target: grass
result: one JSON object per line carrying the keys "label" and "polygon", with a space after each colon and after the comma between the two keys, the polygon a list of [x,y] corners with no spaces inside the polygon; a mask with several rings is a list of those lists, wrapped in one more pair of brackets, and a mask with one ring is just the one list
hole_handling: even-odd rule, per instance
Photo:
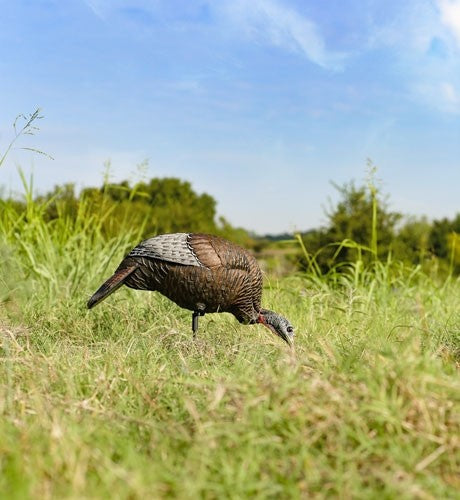
{"label": "grass", "polygon": [[19,219],[6,202],[0,208],[0,489],[7,498],[216,498],[269,497],[412,498],[457,498],[460,485],[460,387],[458,375],[460,352],[460,281],[451,277],[446,281],[389,263],[374,263],[370,269],[351,263],[347,271],[324,278],[315,273],[266,281],[263,304],[287,316],[296,327],[296,340],[293,352],[261,326],[242,326],[226,313],[202,317],[197,341],[191,339],[190,314],[157,294],[122,289],[90,312],[84,307],[88,297],[116,266],[127,248],[137,243],[140,235],[121,227],[119,240],[105,241],[100,232],[101,219],[82,206],[75,222],[64,216],[46,224],[42,209],[27,193],[29,211]]}

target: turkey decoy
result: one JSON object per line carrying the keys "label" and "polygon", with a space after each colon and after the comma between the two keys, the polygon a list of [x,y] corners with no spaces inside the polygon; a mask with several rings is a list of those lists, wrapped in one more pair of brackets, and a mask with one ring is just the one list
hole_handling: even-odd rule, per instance
{"label": "turkey decoy", "polygon": [[192,328],[194,337],[198,328],[198,317],[206,313],[221,312],[231,312],[241,324],[249,324],[262,323],[291,346],[293,338],[293,328],[288,320],[275,312],[261,308],[262,282],[262,273],[254,257],[246,250],[222,238],[211,235],[196,233],[176,233],[160,235],[143,241],[124,258],[113,275],[97,290],[87,303],[87,308],[92,308],[124,284],[132,289],[158,291],[181,307],[192,311]]}

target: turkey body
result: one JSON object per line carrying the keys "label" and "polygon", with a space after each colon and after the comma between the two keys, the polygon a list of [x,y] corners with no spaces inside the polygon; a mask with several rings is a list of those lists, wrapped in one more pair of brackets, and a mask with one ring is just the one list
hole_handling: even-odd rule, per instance
{"label": "turkey body", "polygon": [[[198,233],[175,233],[161,235],[143,241],[124,258],[114,273],[94,294],[87,303],[88,308],[92,308],[124,284],[132,289],[158,291],[181,307],[193,311],[193,332],[197,329],[198,316],[207,313],[228,312],[234,315],[239,322],[244,324],[263,323],[289,343],[291,334],[287,338],[278,332],[280,324],[283,329],[292,328],[286,319],[270,311],[261,309],[262,283],[262,274],[256,259],[245,249],[217,236]],[[271,325],[270,319],[274,314],[275,324]],[[269,320],[265,321],[264,310]]]}
{"label": "turkey body", "polygon": [[[242,323],[255,323],[259,314],[262,291],[262,275],[255,258],[242,248],[216,236],[191,233],[182,238],[178,241],[185,240],[186,249],[196,258],[196,264],[173,262],[143,254],[142,248],[133,250],[121,263],[116,272],[136,266],[136,270],[127,277],[125,284],[130,288],[142,290],[158,291],[183,308],[204,313],[221,312],[230,312]],[[185,261],[179,257],[169,257],[168,252],[163,252],[163,256]],[[177,245],[177,238],[170,243]]]}

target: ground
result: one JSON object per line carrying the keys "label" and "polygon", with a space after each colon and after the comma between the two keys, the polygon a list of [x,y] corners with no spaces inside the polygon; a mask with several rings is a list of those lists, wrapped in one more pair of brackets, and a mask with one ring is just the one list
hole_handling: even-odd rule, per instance
{"label": "ground", "polygon": [[[189,313],[155,293],[133,291],[123,288],[89,312],[84,304],[109,271],[102,269],[85,270],[83,265],[71,276],[62,260],[61,271],[45,276],[46,264],[34,263],[42,273],[1,274],[1,279],[8,289],[0,314],[0,489],[10,498],[160,498],[324,497],[359,498],[458,498],[460,470],[460,403],[459,366],[460,282],[452,278],[442,282],[413,271],[392,278],[386,266],[366,274],[351,266],[350,273],[328,280],[302,274],[275,281],[266,276],[263,305],[284,314],[297,327],[294,350],[261,325],[243,326],[227,313],[201,317],[198,339],[192,340]],[[106,259],[116,268],[117,256]]]}

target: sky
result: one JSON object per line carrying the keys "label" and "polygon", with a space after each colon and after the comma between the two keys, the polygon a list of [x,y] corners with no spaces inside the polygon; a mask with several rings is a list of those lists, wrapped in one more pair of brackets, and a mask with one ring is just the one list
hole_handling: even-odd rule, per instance
{"label": "sky", "polygon": [[17,146],[40,148],[55,159],[14,148],[0,170],[2,193],[22,192],[17,167],[33,173],[35,190],[41,193],[70,181],[78,187],[101,185],[106,162],[113,182],[169,175],[190,181],[197,193],[207,192],[217,200],[217,212],[233,224],[262,234],[309,229],[325,223],[324,209],[339,196],[333,186],[355,180],[358,185],[365,183],[368,158],[378,167],[379,186],[389,197],[390,208],[409,215],[426,215],[431,218],[453,217],[460,209],[460,0],[99,0],[0,0],[0,153],[5,150],[14,133],[12,125],[16,116],[42,108],[38,134],[21,138]]}

